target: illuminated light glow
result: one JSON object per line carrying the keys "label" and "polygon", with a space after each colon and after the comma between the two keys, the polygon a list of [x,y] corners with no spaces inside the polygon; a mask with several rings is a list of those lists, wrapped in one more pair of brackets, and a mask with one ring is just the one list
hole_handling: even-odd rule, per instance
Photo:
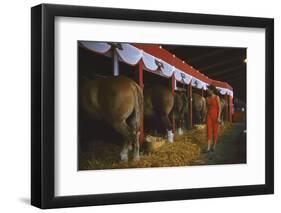
{"label": "illuminated light glow", "polygon": [[245,63],[247,63],[247,58],[246,58],[242,61]]}
{"label": "illuminated light glow", "polygon": [[174,59],[175,58],[175,54],[173,54]]}
{"label": "illuminated light glow", "polygon": [[161,49],[162,47],[160,44],[159,48]]}

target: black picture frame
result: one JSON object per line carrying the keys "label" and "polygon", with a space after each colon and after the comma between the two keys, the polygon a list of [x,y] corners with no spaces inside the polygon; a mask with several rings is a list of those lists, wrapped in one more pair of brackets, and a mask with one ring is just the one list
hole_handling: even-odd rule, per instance
{"label": "black picture frame", "polygon": [[[274,20],[269,18],[244,17],[186,13],[140,10],[118,9],[96,7],[76,6],[46,4],[42,4],[31,8],[31,94],[32,98],[31,103],[31,168],[31,204],[43,209],[52,208],[114,204],[148,202],[175,200],[237,196],[268,194],[274,193]],[[66,196],[54,197],[54,179],[55,175],[54,166],[54,124],[55,120],[54,107],[55,102],[54,97],[54,49],[54,21],[57,16],[69,17],[96,18],[118,20],[125,20],[190,24],[246,27],[257,28],[264,28],[266,33],[265,64],[266,105],[265,152],[265,184],[259,185],[231,186],[208,188],[153,191],[121,193]]]}

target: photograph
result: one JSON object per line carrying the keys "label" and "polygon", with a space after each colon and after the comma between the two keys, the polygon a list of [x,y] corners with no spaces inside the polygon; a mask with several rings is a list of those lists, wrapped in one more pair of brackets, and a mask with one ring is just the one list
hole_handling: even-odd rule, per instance
{"label": "photograph", "polygon": [[[76,5],[42,4],[31,7],[31,152],[31,193],[31,204],[42,209],[185,200],[274,194],[274,19],[251,14],[250,10],[239,15],[223,14],[209,10],[212,5],[203,13],[189,11],[165,10],[158,8],[137,9],[124,7],[104,7]],[[7,78],[7,83],[11,84],[17,78]]]}
{"label": "photograph", "polygon": [[77,45],[77,51],[78,65],[77,69],[78,89],[78,137],[77,141],[78,151],[78,171],[85,170],[144,168],[238,164],[247,164],[246,149],[247,144],[246,137],[246,122],[247,105],[246,101],[247,47],[202,46],[169,44],[129,43],[123,42],[101,41],[90,41],[78,40]]}

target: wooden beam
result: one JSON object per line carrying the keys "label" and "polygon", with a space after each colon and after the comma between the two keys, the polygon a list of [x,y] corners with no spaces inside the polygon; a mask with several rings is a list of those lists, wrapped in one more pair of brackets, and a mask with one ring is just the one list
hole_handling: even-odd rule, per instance
{"label": "wooden beam", "polygon": [[246,76],[240,75],[236,75],[238,76],[231,77],[229,78],[229,82],[235,82],[243,80],[245,80],[246,83]]}
{"label": "wooden beam", "polygon": [[197,61],[202,61],[202,59],[216,55],[221,53],[227,50],[225,49],[218,49],[220,50],[216,50],[206,53],[208,54],[201,54],[200,56],[194,57],[188,60],[189,63],[193,63]]}
{"label": "wooden beam", "polygon": [[240,73],[241,77],[240,77],[238,73],[237,74],[228,76],[226,77],[217,77],[212,79],[214,79],[225,82],[231,85],[232,83],[233,82],[237,79],[241,81],[242,82],[244,78],[243,77]]}
{"label": "wooden beam", "polygon": [[[237,70],[240,69],[242,70],[242,67],[246,65],[243,64],[233,67],[228,68],[223,70],[215,71],[208,73],[209,76],[215,77],[223,74],[228,73],[231,71]],[[246,68],[245,71],[246,73]]]}
{"label": "wooden beam", "polygon": [[241,57],[236,57],[234,58],[229,58],[231,59],[221,61],[217,63],[211,64],[207,66],[203,67],[201,67],[197,68],[201,71],[205,71],[216,67],[231,63],[232,62],[237,61],[241,61],[242,64],[243,60]]}

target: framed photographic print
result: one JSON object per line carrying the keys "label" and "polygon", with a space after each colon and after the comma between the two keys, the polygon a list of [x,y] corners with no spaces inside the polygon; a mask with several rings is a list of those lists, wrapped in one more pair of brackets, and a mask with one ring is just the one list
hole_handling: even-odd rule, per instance
{"label": "framed photographic print", "polygon": [[170,12],[43,4],[31,8],[32,65],[31,70],[32,81],[31,200],[32,205],[42,208],[53,208],[113,204],[162,201],[267,194],[274,193],[274,20],[269,18],[244,17]]}

